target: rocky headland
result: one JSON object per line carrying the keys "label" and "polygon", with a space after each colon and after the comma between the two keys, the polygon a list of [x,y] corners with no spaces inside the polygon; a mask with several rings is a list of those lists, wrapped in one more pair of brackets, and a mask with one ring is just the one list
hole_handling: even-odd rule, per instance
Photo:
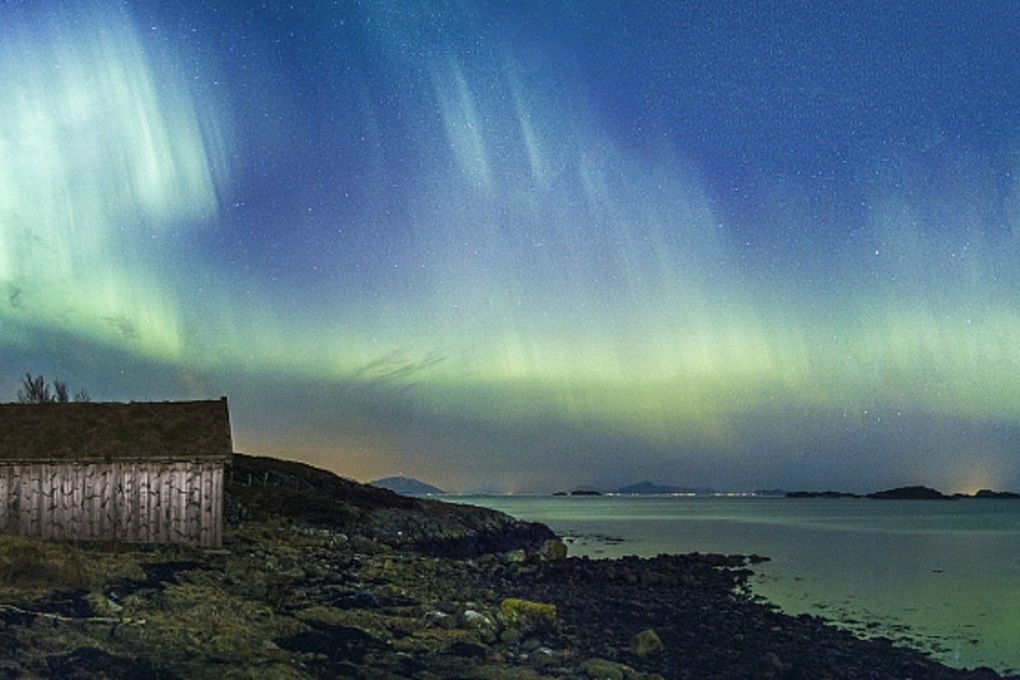
{"label": "rocky headland", "polygon": [[186,547],[51,543],[9,536],[0,536],[0,678],[623,678],[999,678],[992,670],[955,671],[888,639],[861,640],[812,616],[787,617],[747,592],[748,557],[697,554],[599,560],[566,557],[563,544],[545,527],[480,508],[409,498],[349,481],[302,464],[236,455],[226,486],[226,524],[222,550],[199,550]]}

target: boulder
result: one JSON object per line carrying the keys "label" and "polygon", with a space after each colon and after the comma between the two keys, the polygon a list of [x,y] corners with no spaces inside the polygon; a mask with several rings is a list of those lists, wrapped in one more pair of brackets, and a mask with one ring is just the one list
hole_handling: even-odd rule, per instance
{"label": "boulder", "polygon": [[630,674],[631,669],[624,665],[604,659],[598,658],[593,658],[585,661],[581,667],[586,677],[592,680],[625,680]]}
{"label": "boulder", "polygon": [[539,549],[539,556],[541,560],[550,562],[564,560],[567,556],[567,548],[565,544],[560,538],[556,537],[545,541]]}
{"label": "boulder", "polygon": [[461,626],[466,629],[475,631],[483,642],[492,643],[496,641],[498,637],[498,626],[495,620],[491,617],[481,612],[471,609],[466,609],[460,617]]}
{"label": "boulder", "polygon": [[555,605],[514,598],[507,598],[500,604],[500,612],[507,627],[515,629],[523,634],[543,631],[555,627],[557,622],[557,614]]}
{"label": "boulder", "polygon": [[629,647],[632,654],[642,659],[662,651],[663,649],[663,644],[660,638],[654,629],[649,628],[642,631],[631,638]]}

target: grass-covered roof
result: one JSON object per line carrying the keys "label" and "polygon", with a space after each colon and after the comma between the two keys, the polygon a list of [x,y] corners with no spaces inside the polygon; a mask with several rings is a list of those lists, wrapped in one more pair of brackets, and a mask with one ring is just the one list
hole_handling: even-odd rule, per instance
{"label": "grass-covered roof", "polygon": [[227,457],[233,452],[227,401],[225,397],[218,400],[175,402],[78,402],[31,404],[0,404],[0,461],[168,459]]}

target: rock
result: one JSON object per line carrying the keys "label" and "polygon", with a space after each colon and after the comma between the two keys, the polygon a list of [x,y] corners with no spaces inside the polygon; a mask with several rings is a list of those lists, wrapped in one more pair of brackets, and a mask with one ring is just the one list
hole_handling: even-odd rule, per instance
{"label": "rock", "polygon": [[485,553],[477,558],[476,562],[480,567],[487,568],[494,567],[499,564],[499,558],[492,553]]}
{"label": "rock", "polygon": [[331,604],[335,607],[342,609],[377,609],[380,605],[374,594],[366,590],[360,590],[352,594],[344,594],[335,598]]}
{"label": "rock", "polygon": [[498,626],[495,620],[487,615],[472,609],[468,609],[461,615],[460,619],[462,627],[471,630],[475,631],[483,642],[490,643],[494,642],[498,637]]}
{"label": "rock", "polygon": [[567,556],[567,548],[563,541],[557,537],[545,541],[539,549],[539,556],[541,560],[550,562],[564,560]]}
{"label": "rock", "polygon": [[444,651],[447,654],[460,657],[475,658],[483,661],[486,657],[489,651],[482,645],[465,641],[456,641],[449,645]]}
{"label": "rock", "polygon": [[531,652],[529,659],[531,664],[537,668],[546,668],[555,665],[560,661],[555,651],[547,647],[540,647]]}
{"label": "rock", "polygon": [[554,605],[515,598],[507,598],[500,604],[500,612],[507,626],[523,633],[533,633],[554,628],[557,620],[556,609]]}
{"label": "rock", "polygon": [[499,638],[502,643],[510,645],[518,644],[520,641],[522,636],[520,631],[514,628],[505,628],[500,634]]}
{"label": "rock", "polygon": [[527,556],[526,551],[522,549],[517,549],[505,553],[504,558],[504,562],[507,564],[516,564],[525,563]]}
{"label": "rock", "polygon": [[522,650],[527,652],[531,652],[543,646],[541,641],[536,638],[532,637],[525,640],[521,645]]}
{"label": "rock", "polygon": [[659,636],[654,629],[649,628],[642,631],[631,638],[630,643],[630,649],[631,653],[640,658],[645,658],[653,654],[660,653],[663,649],[663,644]]}
{"label": "rock", "polygon": [[436,610],[426,612],[424,618],[426,622],[433,626],[447,630],[453,630],[456,626],[456,621],[454,617],[449,614]]}
{"label": "rock", "polygon": [[94,612],[99,616],[110,617],[119,616],[123,609],[122,605],[116,602],[108,596],[97,593],[91,593],[85,597]]}
{"label": "rock", "polygon": [[597,658],[593,658],[585,661],[582,665],[582,669],[586,677],[592,680],[623,680],[627,677],[629,668],[623,665],[605,659]]}
{"label": "rock", "polygon": [[787,665],[783,663],[779,656],[775,653],[770,651],[765,654],[762,659],[763,665],[772,670],[779,673],[783,673],[788,669]]}

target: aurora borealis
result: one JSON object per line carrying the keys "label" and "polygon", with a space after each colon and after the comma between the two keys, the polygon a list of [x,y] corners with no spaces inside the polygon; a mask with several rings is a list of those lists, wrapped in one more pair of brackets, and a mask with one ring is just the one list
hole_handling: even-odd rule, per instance
{"label": "aurora borealis", "polygon": [[6,3],[0,11],[0,399],[13,399],[23,373],[42,372],[109,400],[230,397],[236,450],[305,460],[361,480],[402,472],[452,490],[545,491],[586,484],[612,487],[643,480],[741,490],[771,487],[861,490],[917,482],[952,491],[1020,487],[1020,84],[1020,20],[1005,2],[918,3],[428,2],[421,0],[224,9],[200,3]]}

